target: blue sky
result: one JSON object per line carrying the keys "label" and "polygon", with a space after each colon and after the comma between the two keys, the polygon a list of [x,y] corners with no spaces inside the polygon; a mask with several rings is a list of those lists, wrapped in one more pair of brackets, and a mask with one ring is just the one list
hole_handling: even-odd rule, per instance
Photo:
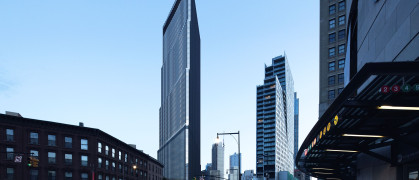
{"label": "blue sky", "polygon": [[[34,1],[0,1],[0,112],[9,111],[19,112],[25,117],[74,124],[84,122],[85,126],[98,128],[128,143],[135,144],[153,157],[157,157],[158,143],[158,110],[160,106],[160,70],[162,63],[162,27],[174,0],[110,0]],[[263,1],[215,0],[196,0],[201,39],[201,168],[211,161],[211,146],[218,132],[240,131],[243,157],[243,170],[255,169],[256,137],[256,86],[263,83],[265,64],[270,65],[271,59],[286,52],[300,101],[300,144],[318,119],[318,85],[319,5],[318,1],[267,0]],[[228,157],[238,149],[236,143],[232,137],[225,137],[226,151],[225,156],[227,169]]]}

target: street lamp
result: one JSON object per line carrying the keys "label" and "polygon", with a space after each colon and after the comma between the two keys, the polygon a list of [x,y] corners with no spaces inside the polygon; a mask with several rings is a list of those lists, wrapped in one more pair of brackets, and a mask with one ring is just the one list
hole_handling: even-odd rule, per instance
{"label": "street lamp", "polygon": [[240,146],[240,131],[239,131],[235,133],[217,133],[217,137],[216,141],[219,142],[219,135],[238,135],[238,155],[239,157],[238,156],[239,162],[239,171],[238,175],[239,173],[238,179],[240,180],[241,178],[241,161]]}

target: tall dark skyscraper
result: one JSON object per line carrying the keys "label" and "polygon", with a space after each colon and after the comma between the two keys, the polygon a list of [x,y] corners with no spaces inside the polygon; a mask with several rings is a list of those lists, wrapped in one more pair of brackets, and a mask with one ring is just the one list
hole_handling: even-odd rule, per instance
{"label": "tall dark skyscraper", "polygon": [[160,116],[159,121],[160,126],[159,141],[158,160],[164,164],[164,177],[173,180],[181,179],[188,180],[199,176],[201,171],[200,162],[200,37],[195,2],[194,0],[176,0],[163,27],[163,63],[161,71],[161,106],[159,112]]}

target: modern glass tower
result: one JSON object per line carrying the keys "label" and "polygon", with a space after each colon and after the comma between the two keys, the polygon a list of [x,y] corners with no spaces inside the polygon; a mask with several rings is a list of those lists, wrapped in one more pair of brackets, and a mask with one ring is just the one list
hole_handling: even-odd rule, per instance
{"label": "modern glass tower", "polygon": [[294,105],[294,160],[296,156],[296,155],[298,152],[299,142],[298,144],[299,132],[299,98],[297,98],[297,92],[295,92],[294,95],[294,100],[295,98]]}
{"label": "modern glass tower", "polygon": [[294,169],[294,118],[294,84],[289,65],[286,56],[279,56],[272,59],[272,66],[265,66],[265,75],[264,84],[257,87],[257,143],[257,166],[256,168],[258,177],[269,177],[269,179],[275,178],[280,171],[287,171],[293,175]]}
{"label": "modern glass tower", "polygon": [[159,121],[159,141],[158,160],[164,164],[164,177],[171,180],[189,180],[200,175],[201,168],[200,165],[200,36],[196,9],[194,0],[176,0],[163,27],[163,64],[161,70],[161,106],[159,112],[160,116]]}

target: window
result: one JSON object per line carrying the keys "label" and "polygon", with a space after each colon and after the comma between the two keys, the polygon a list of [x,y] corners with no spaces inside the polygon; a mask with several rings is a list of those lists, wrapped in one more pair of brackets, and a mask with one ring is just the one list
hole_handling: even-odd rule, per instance
{"label": "window", "polygon": [[343,90],[343,88],[339,88],[338,90],[338,94],[340,94]]}
{"label": "window", "polygon": [[345,1],[340,1],[342,2],[339,2],[338,6],[340,7],[338,7],[339,11],[344,11],[345,9]]}
{"label": "window", "polygon": [[103,178],[101,174],[98,175],[98,180],[103,180]]}
{"label": "window", "polygon": [[340,25],[344,25],[345,23],[345,15],[341,16],[339,16],[338,21],[339,26]]}
{"label": "window", "polygon": [[122,153],[123,152],[119,151],[119,160],[122,160]]}
{"label": "window", "polygon": [[48,171],[48,180],[56,180],[56,171]]}
{"label": "window", "polygon": [[119,164],[118,169],[119,169],[119,173],[122,173],[122,166],[123,165]]}
{"label": "window", "polygon": [[335,62],[329,62],[329,71],[335,71]]}
{"label": "window", "polygon": [[30,150],[30,154],[31,156],[36,158],[39,159],[39,152],[36,150]]}
{"label": "window", "polygon": [[72,172],[65,172],[65,180],[72,180],[73,179],[72,176]]}
{"label": "window", "polygon": [[56,162],[56,153],[54,152],[48,152],[48,163],[51,164],[55,164]]}
{"label": "window", "polygon": [[109,168],[109,161],[107,159],[105,162],[105,169],[108,170]]}
{"label": "window", "polygon": [[335,90],[329,90],[328,93],[328,99],[331,100],[335,98]]}
{"label": "window", "polygon": [[112,157],[115,158],[115,150],[116,149],[112,148]]}
{"label": "window", "polygon": [[334,48],[329,48],[329,57],[334,57],[335,55],[335,48],[333,47]]}
{"label": "window", "polygon": [[39,142],[38,133],[34,132],[30,132],[30,144],[35,144],[35,145],[39,144]]}
{"label": "window", "polygon": [[116,166],[115,162],[112,162],[112,171],[116,171]]}
{"label": "window", "polygon": [[65,137],[65,148],[72,148],[72,138],[70,137]]}
{"label": "window", "polygon": [[86,155],[81,155],[81,166],[87,167],[88,165],[88,156]]}
{"label": "window", "polygon": [[345,52],[345,44],[342,44],[338,46],[338,53],[340,54],[344,54]]}
{"label": "window", "polygon": [[86,139],[81,139],[81,150],[88,150],[88,140]]}
{"label": "window", "polygon": [[331,19],[330,21],[329,19],[329,29],[331,29],[335,28],[335,23],[336,25],[335,21],[336,23],[335,19]]}
{"label": "window", "polygon": [[335,76],[333,75],[334,76],[329,76],[328,79],[328,85],[330,86],[331,85],[335,85]]}
{"label": "window", "polygon": [[102,143],[98,142],[98,153],[102,153]]}
{"label": "window", "polygon": [[38,175],[39,173],[37,169],[30,169],[30,180],[38,180]]}
{"label": "window", "polygon": [[336,13],[336,6],[335,5],[331,5],[330,7],[329,5],[329,15],[332,15]]}
{"label": "window", "polygon": [[106,144],[105,149],[105,155],[109,155],[109,148]]}
{"label": "window", "polygon": [[65,154],[65,165],[72,165],[72,154]]}
{"label": "window", "polygon": [[126,152],[125,154],[125,162],[129,161],[128,160],[128,156]]}
{"label": "window", "polygon": [[99,157],[98,160],[98,168],[101,168],[102,166],[102,158]]}
{"label": "window", "polygon": [[330,35],[329,33],[329,43],[334,43],[336,40],[336,34],[335,33],[331,33]]}
{"label": "window", "polygon": [[81,180],[88,180],[88,173],[81,173]]}
{"label": "window", "polygon": [[340,40],[345,38],[346,37],[346,33],[344,28],[342,31],[341,29],[338,33],[338,39]]}
{"label": "window", "polygon": [[14,160],[14,148],[8,147],[6,149],[7,156],[6,159],[9,160]]}
{"label": "window", "polygon": [[338,62],[338,67],[339,69],[343,69],[345,65],[345,59],[340,59]]}
{"label": "window", "polygon": [[56,146],[56,136],[54,135],[48,135],[48,146]]}
{"label": "window", "polygon": [[6,129],[6,140],[9,141],[14,141],[14,130],[12,129]]}
{"label": "window", "polygon": [[6,171],[7,175],[6,176],[7,180],[13,180],[14,178],[14,168],[7,168]]}
{"label": "window", "polygon": [[338,83],[340,84],[344,82],[344,74],[342,73],[340,74],[338,74]]}

